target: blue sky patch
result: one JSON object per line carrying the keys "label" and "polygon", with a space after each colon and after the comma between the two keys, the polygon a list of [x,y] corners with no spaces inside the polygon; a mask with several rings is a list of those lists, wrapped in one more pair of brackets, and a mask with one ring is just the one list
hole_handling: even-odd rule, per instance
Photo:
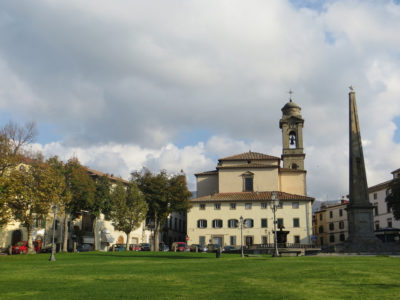
{"label": "blue sky patch", "polygon": [[208,130],[204,129],[194,128],[196,129],[190,129],[181,131],[175,139],[174,142],[179,148],[182,148],[189,145],[193,146],[194,145],[199,144],[197,143],[202,142],[206,143],[209,140],[212,135]]}

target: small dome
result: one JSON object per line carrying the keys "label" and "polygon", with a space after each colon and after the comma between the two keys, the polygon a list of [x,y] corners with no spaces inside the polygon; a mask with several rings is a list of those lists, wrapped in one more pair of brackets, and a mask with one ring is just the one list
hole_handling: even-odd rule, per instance
{"label": "small dome", "polygon": [[301,117],[301,110],[300,106],[291,100],[289,101],[291,102],[286,103],[284,107],[281,109],[283,113],[283,115],[288,116],[296,116]]}

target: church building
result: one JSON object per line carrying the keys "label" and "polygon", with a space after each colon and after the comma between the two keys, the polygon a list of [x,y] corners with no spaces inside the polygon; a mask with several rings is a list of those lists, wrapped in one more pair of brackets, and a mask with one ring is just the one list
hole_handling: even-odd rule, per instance
{"label": "church building", "polygon": [[282,117],[279,123],[282,134],[283,148],[281,158],[251,151],[219,159],[215,170],[195,174],[197,181],[197,197],[191,200],[192,206],[187,216],[187,224],[188,244],[212,244],[241,246],[241,234],[243,245],[265,245],[273,243],[274,237],[273,211],[270,206],[272,193],[276,194],[280,202],[276,215],[278,232],[284,240],[285,244],[311,244],[312,226],[312,205],[314,198],[308,197],[306,189],[306,171],[304,167],[305,154],[303,147],[303,131],[304,120],[301,115],[301,108],[291,100],[282,109]]}

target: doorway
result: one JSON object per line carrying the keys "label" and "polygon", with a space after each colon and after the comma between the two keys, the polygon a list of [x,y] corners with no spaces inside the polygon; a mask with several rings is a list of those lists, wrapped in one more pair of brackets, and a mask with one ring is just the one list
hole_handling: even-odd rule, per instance
{"label": "doorway", "polygon": [[253,245],[253,236],[246,236],[245,238],[246,246],[250,246]]}
{"label": "doorway", "polygon": [[223,237],[221,236],[216,236],[212,238],[213,245],[214,244],[218,244],[220,246],[224,245],[223,244]]}
{"label": "doorway", "polygon": [[11,245],[13,245],[13,246],[17,243],[22,240],[22,231],[20,230],[14,230],[12,234],[12,238]]}

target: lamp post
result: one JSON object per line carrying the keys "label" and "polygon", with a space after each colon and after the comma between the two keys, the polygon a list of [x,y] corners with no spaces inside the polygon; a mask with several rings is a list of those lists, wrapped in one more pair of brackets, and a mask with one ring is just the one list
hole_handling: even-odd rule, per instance
{"label": "lamp post", "polygon": [[240,223],[241,235],[241,255],[242,259],[244,257],[243,246],[243,239],[242,235],[243,227],[243,218],[241,215],[240,219]]}
{"label": "lamp post", "polygon": [[280,256],[279,254],[277,242],[277,238],[276,223],[277,223],[276,218],[276,212],[277,208],[279,205],[279,200],[276,192],[272,192],[271,199],[271,209],[273,210],[274,216],[274,251],[272,256],[274,257],[278,257]]}
{"label": "lamp post", "polygon": [[55,256],[54,238],[55,234],[56,215],[58,209],[57,205],[53,205],[52,210],[54,215],[53,224],[52,244],[51,256],[49,260],[50,261],[56,261]]}

